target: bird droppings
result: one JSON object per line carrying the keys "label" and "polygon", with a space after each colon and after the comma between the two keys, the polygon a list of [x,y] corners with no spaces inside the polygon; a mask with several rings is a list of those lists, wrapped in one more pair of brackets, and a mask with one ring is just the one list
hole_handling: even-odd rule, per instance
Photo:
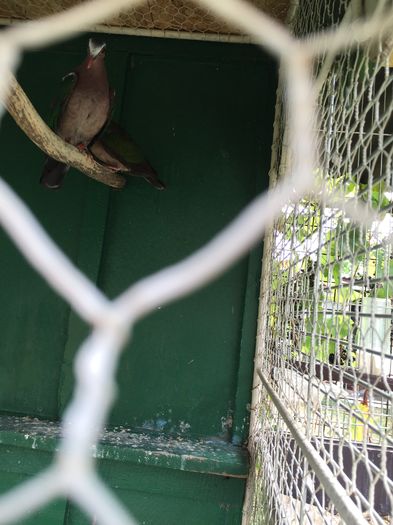
{"label": "bird droppings", "polygon": [[[177,424],[174,423],[171,417],[167,418],[162,414],[157,413],[155,419],[151,419],[145,420],[142,424],[142,429],[150,431],[159,432],[165,431],[172,435],[189,434],[191,430],[191,426],[188,422],[180,420]],[[173,410],[169,409],[167,414],[171,415]]]}
{"label": "bird droppings", "polygon": [[232,427],[233,423],[233,418],[231,414],[229,414],[226,416],[221,418],[221,424],[223,433],[225,433],[229,431]]}
{"label": "bird droppings", "polygon": [[[155,421],[151,420],[155,432],[147,430],[139,432],[120,426],[103,430],[99,445],[92,445],[91,450],[92,456],[99,459],[114,461],[126,461],[139,464],[197,472],[207,472],[211,474],[221,474],[225,471],[231,476],[246,477],[248,466],[248,455],[246,450],[225,441],[216,437],[208,439],[192,439],[187,436],[179,435],[171,436],[157,432],[157,428],[168,422],[163,418],[159,418]],[[0,416],[0,446],[19,446],[25,448],[36,449],[53,453],[57,450],[62,431],[59,423],[27,417]],[[191,427],[187,421],[180,421],[179,426],[180,432],[187,433]]]}
{"label": "bird droppings", "polygon": [[157,430],[164,430],[164,429],[167,424],[169,422],[162,418],[158,418],[156,421],[156,426]]}
{"label": "bird droppings", "polygon": [[179,424],[179,429],[181,433],[185,433],[189,431],[191,429],[191,425],[188,423],[184,421],[180,421]]}

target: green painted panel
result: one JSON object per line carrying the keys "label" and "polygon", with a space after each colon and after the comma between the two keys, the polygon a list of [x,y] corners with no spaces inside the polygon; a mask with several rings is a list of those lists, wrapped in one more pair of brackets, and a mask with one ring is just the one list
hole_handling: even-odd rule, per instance
{"label": "green painted panel", "polygon": [[[245,481],[240,479],[217,476],[212,476],[155,468],[133,467],[131,472],[124,464],[102,461],[99,466],[103,479],[111,485],[113,490],[139,522],[146,525],[175,525],[182,523],[189,525],[216,524],[238,524],[241,520],[242,503],[245,487]],[[67,525],[86,525],[91,522],[79,511],[70,506],[66,521]]]}
{"label": "green painted panel", "polygon": [[[2,445],[0,449],[0,494],[22,483],[48,466],[53,455],[44,451],[32,449],[22,449],[17,446]],[[40,509],[32,515],[25,519],[18,520],[17,525],[26,525],[63,524],[66,505],[66,501],[58,499]]]}
{"label": "green painted panel", "polygon": [[[235,505],[232,501],[228,503],[224,501],[207,502],[200,499],[189,499],[163,496],[158,494],[151,495],[149,492],[133,492],[131,493],[117,490],[116,494],[126,505],[129,510],[141,525],[177,525],[181,524],[194,525],[204,525],[208,524],[227,525],[233,525],[241,523],[241,505],[239,501]],[[65,524],[68,525],[91,525],[91,519],[82,514],[78,509],[70,508]],[[184,482],[184,480],[179,480],[179,482]]]}
{"label": "green painted panel", "polygon": [[[58,417],[58,393],[60,379],[70,365],[76,348],[87,332],[86,326],[80,321],[74,322],[74,316],[69,319],[69,308],[43,281],[27,264],[2,231],[0,231],[0,288],[2,296],[7,298],[0,310],[0,329],[2,336],[0,347],[0,410],[4,412],[30,414],[53,419]],[[2,147],[1,174],[28,204],[49,233],[79,267],[96,282],[101,253],[103,232],[105,228],[108,189],[71,170],[61,191],[53,192],[47,191],[38,184],[44,160],[44,154],[30,142],[7,114],[1,123],[0,136]],[[86,39],[68,51],[58,47],[46,51],[26,55],[18,74],[19,81],[42,116],[48,121],[59,92],[62,77],[84,58]],[[112,84],[121,98],[123,86],[126,54],[113,53],[108,68]],[[71,341],[72,351],[63,355],[67,341]],[[120,111],[119,103],[116,113]]]}
{"label": "green painted panel", "polygon": [[[31,414],[53,418],[57,417],[57,391],[63,350],[67,334],[67,326],[69,309],[30,267],[1,230],[0,235],[0,289],[3,300],[0,312],[0,330],[2,335],[0,345],[0,409],[4,411]],[[27,203],[50,233],[71,258],[75,259],[86,193],[86,180],[70,176],[70,184],[61,192],[51,194],[42,190],[38,183],[44,159],[43,155],[16,126],[10,117],[6,116],[1,125],[0,139],[2,144],[2,155],[1,174]],[[43,53],[40,60],[35,56],[27,56],[19,73],[20,81],[39,110],[47,109],[51,102],[42,96],[41,76],[48,79],[49,85],[65,71],[50,53]],[[76,59],[70,57],[70,63]]]}
{"label": "green painted panel", "polygon": [[[105,36],[108,43],[107,65],[111,82],[116,90],[116,118],[130,131],[169,188],[160,193],[140,179],[132,178],[123,192],[111,191],[71,169],[61,192],[48,192],[38,184],[44,156],[6,116],[1,125],[2,160],[0,174],[13,186],[72,260],[112,298],[137,279],[176,261],[203,245],[242,209],[267,183],[274,98],[275,72],[271,63],[255,47],[111,36]],[[132,340],[123,353],[118,374],[119,396],[111,415],[111,424],[136,430],[130,437],[140,448],[107,442],[97,450],[102,475],[142,523],[240,523],[245,480],[209,474],[215,472],[244,476],[247,468],[246,452],[237,446],[245,441],[248,427],[247,410],[250,394],[259,274],[260,246],[251,257],[246,257],[214,283],[184,300],[159,309],[136,326]],[[68,401],[73,386],[72,367],[75,352],[89,329],[26,263],[4,234],[0,231],[0,292],[4,298],[0,310],[0,412],[31,415],[56,420]],[[39,111],[48,119],[59,79],[84,57],[87,40],[85,36],[43,51],[27,54],[19,72],[19,79]],[[5,430],[0,447],[0,492],[45,467],[56,445],[55,436],[41,438],[17,436]],[[65,512],[65,501],[53,504],[26,523],[83,523],[82,515],[70,505]]]}
{"label": "green painted panel", "polygon": [[[47,505],[46,505],[26,518],[21,519],[16,522],[17,525],[62,525],[64,522],[64,518],[66,506],[66,500],[57,500]],[[0,487],[0,495],[4,490],[19,484],[28,479],[24,477],[1,472]]]}
{"label": "green painted panel", "polygon": [[[122,427],[105,431],[101,437],[99,445],[94,448],[93,454],[95,458],[163,468],[236,477],[247,477],[248,469],[248,452],[242,448],[221,440],[186,439],[180,436],[168,436],[161,433],[142,432],[133,432]],[[1,454],[18,448],[37,451],[37,457],[46,457],[44,453],[57,451],[61,430],[59,423],[38,420],[26,417],[0,416],[0,438]],[[7,468],[14,468],[12,461]]]}
{"label": "green painted panel", "polygon": [[[231,220],[256,193],[257,179],[269,156],[270,147],[260,141],[268,104],[271,100],[270,83],[265,83],[266,65],[253,59],[231,60],[230,51],[225,59],[210,56],[184,57],[151,56],[147,54],[132,54],[129,63],[128,79],[122,114],[122,123],[142,146],[168,187],[165,192],[155,192],[141,180],[132,180],[124,192],[112,193],[99,284],[111,297],[137,279],[180,259],[202,245]],[[111,423],[195,435],[204,435],[230,439],[235,397],[248,264],[246,258],[221,278],[202,291],[173,305],[161,309],[136,327],[133,340],[124,353],[118,377],[120,393],[111,418]],[[251,379],[252,358],[248,352],[249,361],[244,367]],[[258,283],[255,279],[250,283],[257,291]],[[252,336],[249,341],[252,353],[254,342]],[[265,175],[262,185],[268,183]],[[245,394],[249,401],[249,388]]]}
{"label": "green painted panel", "polygon": [[[4,175],[28,203],[50,233],[71,258],[94,280],[99,276],[99,285],[112,297],[140,277],[186,256],[214,235],[255,195],[256,187],[266,185],[269,150],[265,119],[271,116],[274,75],[271,65],[251,47],[155,41],[112,37],[110,41],[107,61],[110,78],[117,91],[116,110],[118,118],[140,144],[168,187],[165,192],[158,192],[141,179],[132,178],[123,192],[110,192],[72,170],[60,192],[46,192],[37,182],[44,158],[8,117],[4,120],[1,137],[11,146],[5,150],[2,168]],[[229,440],[238,389],[238,368],[248,269],[248,263],[245,259],[223,277],[201,292],[157,312],[136,327],[133,341],[124,354],[119,373],[120,395],[111,418],[112,423],[185,434],[215,436]],[[69,317],[69,309],[27,266],[23,259],[2,234],[0,241],[1,258],[0,287],[7,300],[0,312],[0,328],[2,332],[0,374],[0,410],[56,418],[59,400],[61,409],[67,403],[72,387],[72,365],[74,353],[88,328],[74,316]],[[57,91],[58,79],[84,56],[85,38],[46,51],[27,55],[18,76],[38,109],[46,116]],[[243,376],[251,376],[251,362],[247,359]],[[15,144],[20,154],[15,163]],[[246,402],[242,401],[241,413],[245,411]],[[111,204],[107,217],[107,198]],[[254,346],[250,336],[248,350]]]}
{"label": "green painted panel", "polygon": [[[210,450],[207,443],[201,444],[175,440],[172,444],[157,436],[155,442],[147,436],[128,435],[129,451],[123,446],[126,440],[124,431],[116,437],[114,432],[105,434],[104,440],[106,444],[98,449],[98,470],[104,481],[110,486],[142,523],[179,523],[180,515],[187,516],[187,523],[198,523],[198,519],[210,523],[237,523],[240,514],[246,479],[190,472],[186,471],[199,456],[201,464],[210,465],[217,459],[219,454],[228,461],[232,461],[237,447],[228,446],[227,452],[223,444],[213,445]],[[24,418],[9,418],[0,418],[0,494],[31,476],[41,471],[50,464],[58,435],[58,427],[54,423],[46,424]],[[47,524],[63,523],[65,500],[54,502],[28,520],[17,522],[25,525],[40,523]],[[86,523],[81,513],[69,506],[66,515],[65,523]],[[168,456],[158,463],[166,468],[154,466],[154,455]],[[168,460],[174,461],[176,453],[183,463],[178,465],[167,465]],[[143,456],[150,456],[150,464],[144,464]],[[113,440],[112,451],[110,445]]]}
{"label": "green painted panel", "polygon": [[[97,465],[103,480],[115,493],[140,523],[155,525],[185,523],[195,525],[204,523],[233,524],[240,522],[242,505],[245,487],[245,480],[241,479],[187,472],[170,469],[132,465],[117,461],[100,460]],[[27,479],[48,464],[51,455],[43,451],[13,447],[1,446],[0,494]],[[71,505],[66,505],[65,500],[56,500],[27,519],[18,521],[18,525],[59,524],[64,523],[68,525],[91,524],[91,519],[86,517]]]}
{"label": "green painted panel", "polygon": [[[17,525],[42,525],[46,524],[55,525],[60,525],[64,523],[64,518],[66,505],[66,501],[62,500],[57,500],[52,502],[28,517],[17,521]],[[18,485],[24,481],[29,479],[21,475],[6,473],[8,472],[0,472],[0,494],[11,487]]]}

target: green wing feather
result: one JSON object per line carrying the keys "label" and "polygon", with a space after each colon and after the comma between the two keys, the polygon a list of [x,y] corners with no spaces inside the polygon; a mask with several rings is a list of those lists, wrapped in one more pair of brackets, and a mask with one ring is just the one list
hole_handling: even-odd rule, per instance
{"label": "green wing feather", "polygon": [[158,179],[158,175],[145,158],[141,150],[129,135],[116,123],[116,122],[112,121],[105,127],[102,133],[98,138],[91,146],[91,150],[94,156],[100,161],[109,165],[116,166],[118,160],[127,169],[127,173],[134,176],[144,177],[151,185],[160,190],[165,189],[165,185]]}
{"label": "green wing feather", "polygon": [[126,164],[130,166],[143,163],[145,159],[140,149],[121,127],[119,125],[112,121],[106,129],[101,139],[106,148],[111,151]]}

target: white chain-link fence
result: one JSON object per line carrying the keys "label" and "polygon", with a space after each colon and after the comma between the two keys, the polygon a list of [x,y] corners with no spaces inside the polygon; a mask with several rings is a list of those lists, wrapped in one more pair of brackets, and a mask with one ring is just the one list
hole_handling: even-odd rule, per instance
{"label": "white chain-link fence", "polygon": [[[368,2],[300,2],[292,22],[295,35],[252,5],[238,0],[198,0],[197,4],[267,48],[280,61],[281,77],[274,145],[271,191],[258,197],[223,232],[189,258],[138,282],[112,302],[84,277],[57,248],[25,206],[6,184],[0,181],[0,221],[28,260],[85,321],[92,326],[92,333],[78,352],[75,365],[76,385],[73,398],[63,418],[63,439],[53,463],[45,472],[0,497],[0,524],[19,519],[57,496],[66,495],[100,524],[133,524],[133,520],[96,474],[90,451],[98,441],[114,396],[114,379],[120,353],[136,321],[153,310],[188,293],[217,276],[245,252],[277,221],[266,243],[257,375],[260,387],[255,389],[251,443],[253,467],[245,516],[246,522],[333,523],[341,517],[349,523],[367,523],[364,513],[377,524],[383,522],[376,497],[382,490],[391,508],[391,484],[388,464],[390,435],[390,384],[387,377],[390,360],[390,232],[391,174],[389,126],[389,72],[385,62],[390,54],[388,37],[393,27],[393,9],[383,1],[377,7]],[[24,49],[45,45],[114,16],[119,10],[145,4],[136,0],[94,0],[48,18],[12,27],[0,33],[0,97],[5,98],[9,71],[15,67]],[[359,477],[366,477],[365,490],[360,488]],[[311,40],[303,36],[318,31]]]}

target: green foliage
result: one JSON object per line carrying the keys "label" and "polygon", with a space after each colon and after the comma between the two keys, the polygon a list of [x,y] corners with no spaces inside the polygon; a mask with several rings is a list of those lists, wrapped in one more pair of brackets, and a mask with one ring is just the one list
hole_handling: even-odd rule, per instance
{"label": "green foliage", "polygon": [[[385,277],[385,281],[382,286],[377,289],[376,296],[378,298],[393,298],[393,260],[389,259],[387,262],[382,256],[379,260],[377,256],[376,275],[378,277]],[[385,274],[385,266],[387,270]],[[380,251],[383,252],[382,248]]]}
{"label": "green foliage", "polygon": [[[342,359],[343,347],[340,341],[345,345],[352,339],[355,326],[350,314],[350,305],[360,301],[365,294],[372,293],[379,298],[393,298],[393,262],[390,258],[390,249],[378,246],[371,230],[366,230],[347,220],[339,211],[331,217],[328,231],[320,231],[327,222],[319,203],[304,199],[296,205],[292,212],[290,208],[280,222],[280,230],[285,238],[295,247],[315,245],[321,233],[322,242],[318,254],[315,248],[296,249],[291,255],[291,264],[296,273],[290,275],[283,262],[276,262],[276,270],[272,285],[273,290],[295,278],[299,285],[299,296],[311,306],[303,313],[307,316],[302,319],[302,313],[296,314],[295,327],[289,327],[294,354],[301,334],[301,352],[308,355],[312,352],[320,361],[329,362],[329,355],[340,356],[336,362],[354,365],[354,357]],[[391,200],[385,181],[378,181],[372,184],[362,183],[348,175],[331,178],[323,177],[329,189],[342,191],[348,200],[357,198],[368,204],[374,209],[383,213],[391,207]],[[335,315],[322,312],[328,303],[334,305]],[[318,287],[319,303],[316,307],[313,301],[314,286]],[[277,311],[271,307],[271,326],[275,326]],[[383,284],[368,284],[370,279],[383,279]],[[356,282],[362,283],[363,288],[356,287]],[[302,279],[308,281],[308,285],[302,285]],[[313,267],[318,269],[313,276]],[[303,255],[309,249],[310,255]],[[312,323],[316,323],[315,331]]]}
{"label": "green foliage", "polygon": [[373,184],[371,188],[366,184],[359,184],[359,190],[361,194],[361,199],[365,202],[369,202],[373,209],[380,211],[384,211],[391,203],[390,199],[386,196],[387,189],[385,181],[380,181]]}
{"label": "green foliage", "polygon": [[[323,313],[323,303],[319,305],[320,313],[317,314],[315,336],[308,335],[304,338],[302,346],[302,352],[307,355],[310,355],[312,350],[316,359],[326,362],[329,362],[329,355],[334,354],[340,351],[340,341],[344,341],[348,339],[353,328],[353,321],[349,315]],[[305,330],[309,335],[313,330],[313,321],[309,316],[305,323]],[[314,344],[311,343],[314,338]]]}

